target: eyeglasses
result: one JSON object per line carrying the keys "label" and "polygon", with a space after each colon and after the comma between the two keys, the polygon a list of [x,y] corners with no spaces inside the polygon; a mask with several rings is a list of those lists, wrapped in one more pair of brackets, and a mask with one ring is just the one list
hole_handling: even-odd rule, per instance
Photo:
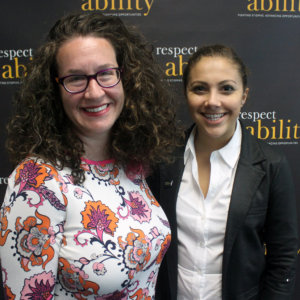
{"label": "eyeglasses", "polygon": [[121,74],[122,70],[119,68],[109,68],[100,71],[92,75],[70,75],[63,77],[59,78],[57,77],[55,78],[56,82],[62,85],[66,91],[72,94],[80,93],[86,90],[92,77],[100,86],[106,88],[110,88],[116,86],[120,82],[121,78]]}

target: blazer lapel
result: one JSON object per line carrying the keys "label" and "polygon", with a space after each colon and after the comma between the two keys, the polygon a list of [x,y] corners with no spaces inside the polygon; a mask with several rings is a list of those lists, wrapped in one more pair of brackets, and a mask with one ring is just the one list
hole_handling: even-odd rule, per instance
{"label": "blazer lapel", "polygon": [[175,152],[175,159],[173,163],[168,165],[160,165],[160,197],[159,202],[166,214],[168,218],[170,225],[172,234],[171,243],[166,256],[166,260],[168,273],[168,277],[169,283],[165,284],[169,284],[171,296],[171,299],[177,299],[177,281],[178,271],[177,267],[178,263],[178,247],[177,229],[176,206],[179,189],[184,169],[184,156],[185,146],[189,136],[192,130],[193,126],[187,130],[185,135],[186,139],[183,145],[177,148]]}
{"label": "blazer lapel", "polygon": [[172,233],[172,240],[175,233],[177,238],[176,212],[176,205],[178,193],[184,169],[184,156],[185,146],[193,126],[186,132],[186,139],[183,145],[177,148],[174,154],[174,161],[172,164],[160,165],[159,171],[160,175],[160,197],[159,202],[165,211],[166,214],[169,219],[171,225]]}
{"label": "blazer lapel", "polygon": [[[164,210],[168,218],[170,225],[172,234],[171,243],[166,256],[166,260],[168,272],[168,276],[171,295],[171,299],[176,299],[177,287],[177,273],[178,255],[177,242],[178,244],[177,235],[177,228],[176,209],[177,197],[184,168],[183,157],[182,154],[176,157],[176,161],[171,165],[165,166],[167,168],[161,167],[160,173],[161,177],[160,198],[160,204]],[[183,154],[184,148],[180,150]]]}
{"label": "blazer lapel", "polygon": [[265,175],[265,173],[260,167],[260,163],[265,159],[256,140],[247,132],[242,125],[242,141],[241,154],[236,173],[232,193],[228,215],[224,244],[223,265],[223,283],[228,269],[228,264],[233,244],[242,225],[245,219],[253,197],[258,188],[261,181]]}

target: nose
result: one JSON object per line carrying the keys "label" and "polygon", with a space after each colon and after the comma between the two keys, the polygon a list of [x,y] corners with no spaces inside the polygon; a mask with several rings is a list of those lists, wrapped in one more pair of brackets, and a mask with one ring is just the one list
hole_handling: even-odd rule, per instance
{"label": "nose", "polygon": [[101,87],[97,82],[95,78],[90,78],[88,85],[84,93],[84,96],[87,98],[93,99],[94,98],[98,98],[104,94],[105,94],[104,88]]}
{"label": "nose", "polygon": [[220,96],[218,92],[214,90],[213,90],[209,92],[207,96],[206,102],[206,106],[213,106],[215,107],[220,106]]}

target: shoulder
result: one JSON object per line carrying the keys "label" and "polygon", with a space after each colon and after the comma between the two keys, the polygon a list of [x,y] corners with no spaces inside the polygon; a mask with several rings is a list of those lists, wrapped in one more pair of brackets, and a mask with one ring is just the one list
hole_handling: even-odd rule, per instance
{"label": "shoulder", "polygon": [[21,182],[25,182],[30,185],[34,186],[38,186],[42,182],[53,180],[59,182],[61,177],[67,175],[65,174],[70,174],[70,170],[66,168],[59,169],[50,162],[38,157],[34,156],[29,156],[17,165],[12,173],[9,177],[9,181],[13,181],[16,185]]}
{"label": "shoulder", "polygon": [[49,168],[56,171],[58,171],[60,170],[51,163],[51,162],[39,157],[35,156],[29,156],[22,161],[16,166],[15,171],[23,170],[24,169],[29,173],[36,172],[41,173],[37,171],[41,169],[42,168]]}
{"label": "shoulder", "polygon": [[243,124],[242,122],[242,142],[241,155],[244,157],[259,158],[266,161],[270,163],[280,163],[282,162],[287,163],[286,157],[285,155],[280,149],[270,145],[265,141],[259,139],[254,136],[247,130]]}
{"label": "shoulder", "polygon": [[242,165],[262,171],[273,184],[278,184],[282,185],[282,183],[287,184],[291,187],[293,182],[292,175],[292,171],[289,163],[286,156],[279,147],[276,147],[256,138],[246,129],[242,128],[242,143],[239,163],[240,167]]}
{"label": "shoulder", "polygon": [[172,154],[169,162],[160,163],[152,166],[151,170],[146,179],[147,182],[152,192],[157,199],[161,199],[160,198],[159,194],[164,182],[170,183],[174,183],[175,178],[179,178],[182,171],[184,167],[184,152],[188,138],[190,134],[190,131],[186,131],[184,137],[179,141],[178,145],[174,150]]}

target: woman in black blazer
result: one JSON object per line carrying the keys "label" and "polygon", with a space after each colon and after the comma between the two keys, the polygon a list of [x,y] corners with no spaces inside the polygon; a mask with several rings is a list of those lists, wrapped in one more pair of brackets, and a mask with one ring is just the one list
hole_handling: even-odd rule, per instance
{"label": "woman in black blazer", "polygon": [[201,48],[191,57],[185,70],[183,78],[185,93],[190,112],[195,124],[187,133],[185,144],[176,150],[174,163],[167,165],[161,165],[148,179],[151,190],[164,209],[169,219],[172,232],[172,242],[160,271],[157,287],[156,299],[203,300],[290,300],[295,282],[295,274],[298,243],[296,205],[292,178],[286,158],[267,144],[258,140],[249,133],[238,119],[241,108],[246,101],[248,93],[246,68],[240,59],[232,49],[221,45],[214,45]]}

